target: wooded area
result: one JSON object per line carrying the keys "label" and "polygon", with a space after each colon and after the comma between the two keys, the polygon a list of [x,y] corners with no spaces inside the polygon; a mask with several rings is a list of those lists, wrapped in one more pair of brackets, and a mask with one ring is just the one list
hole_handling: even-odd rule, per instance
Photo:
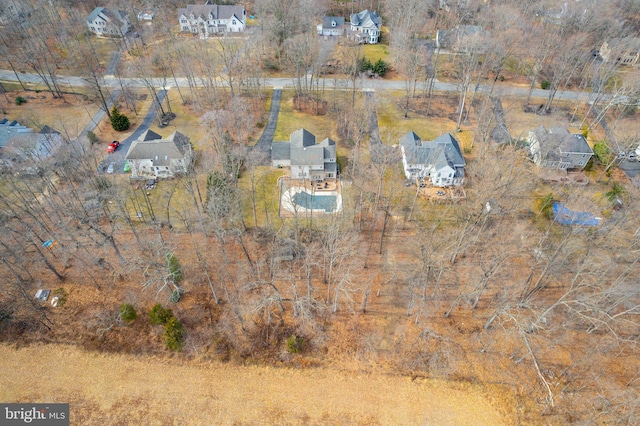
{"label": "wooded area", "polygon": [[[28,161],[2,158],[0,173],[0,341],[72,343],[93,350],[149,355],[177,349],[185,359],[314,368],[338,364],[341,368],[500,386],[514,393],[517,404],[512,414],[515,423],[594,423],[637,424],[640,420],[640,320],[640,182],[619,167],[640,144],[637,107],[640,96],[640,64],[623,61],[640,31],[640,3],[634,0],[574,1],[528,0],[406,0],[360,1],[254,0],[243,4],[252,18],[244,34],[204,39],[179,32],[177,9],[187,5],[177,1],[108,1],[134,18],[145,7],[156,11],[152,24],[136,23],[129,37],[98,38],[87,32],[86,17],[100,1],[7,0],[0,7],[0,68],[11,71],[16,80],[0,82],[2,116],[32,127],[53,126],[65,141],[55,155]],[[337,142],[343,205],[341,214],[279,216],[282,169],[272,168],[258,141],[268,121],[273,91],[268,79],[286,78],[275,140],[303,127]],[[121,173],[103,174],[106,142],[120,137],[104,122],[96,124],[94,141],[81,131],[99,109],[111,115],[111,102],[132,119],[132,132],[151,110],[154,131],[178,130],[190,137],[194,156],[190,170],[174,179],[161,179],[153,190]],[[413,129],[427,139],[449,132],[459,138],[466,162],[464,196],[454,202],[433,202],[406,182],[397,146],[399,137]],[[596,154],[584,173],[588,186],[554,181],[530,160],[525,134],[539,125],[563,125],[586,137]],[[383,18],[382,46],[355,44],[343,37],[329,43],[315,32],[324,15],[347,16],[364,9],[377,10]],[[491,35],[466,43],[464,52],[436,47],[436,32],[466,25],[479,26]],[[553,221],[554,200],[600,217],[598,227],[566,226]],[[361,71],[364,58],[389,64],[384,78]],[[36,301],[35,292],[50,288],[62,303],[55,307]],[[42,114],[41,105],[54,102],[60,113]],[[496,127],[510,135],[504,144],[494,140]],[[600,51],[605,41],[613,53],[604,60]],[[67,76],[82,76],[82,86],[68,83]],[[68,107],[87,110],[64,117]]]}

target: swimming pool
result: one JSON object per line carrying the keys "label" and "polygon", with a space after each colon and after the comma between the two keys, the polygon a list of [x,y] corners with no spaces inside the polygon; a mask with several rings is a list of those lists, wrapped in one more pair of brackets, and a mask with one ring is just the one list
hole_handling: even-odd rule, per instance
{"label": "swimming pool", "polygon": [[294,187],[288,189],[284,192],[281,200],[284,208],[288,211],[294,213],[304,213],[308,212],[325,213],[334,213],[342,210],[342,197],[337,191],[324,191],[320,194],[316,193],[309,193],[307,189],[300,187]]}
{"label": "swimming pool", "polygon": [[295,193],[292,197],[292,202],[308,210],[323,210],[328,213],[334,212],[337,207],[337,195],[319,195],[315,194],[313,195],[303,191]]}

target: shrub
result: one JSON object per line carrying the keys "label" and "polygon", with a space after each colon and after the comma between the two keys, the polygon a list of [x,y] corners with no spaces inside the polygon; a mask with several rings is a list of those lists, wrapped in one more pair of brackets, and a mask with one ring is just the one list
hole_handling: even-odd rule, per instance
{"label": "shrub", "polygon": [[541,215],[549,219],[553,219],[554,214],[553,209],[554,198],[553,193],[549,193],[544,197],[540,200],[539,209]]}
{"label": "shrub", "polygon": [[178,303],[181,297],[181,291],[179,290],[173,290],[170,296],[170,301],[174,303]]}
{"label": "shrub", "polygon": [[123,303],[120,307],[120,318],[124,321],[128,323],[134,321],[137,317],[137,313],[135,309],[131,304]]}
{"label": "shrub", "polygon": [[87,137],[90,143],[93,144],[97,143],[99,140],[99,139],[95,134],[94,132],[90,131],[87,132]]}
{"label": "shrub", "polygon": [[130,126],[130,122],[128,118],[124,115],[119,113],[118,109],[114,106],[111,112],[111,120],[112,128],[117,131],[124,131],[128,130]]}
{"label": "shrub", "polygon": [[387,69],[388,65],[387,64],[384,60],[380,59],[374,63],[372,67],[372,71],[376,74],[382,77],[386,74]]}
{"label": "shrub", "polygon": [[595,156],[599,161],[602,165],[608,165],[614,158],[613,154],[607,145],[603,142],[599,142],[594,145],[593,149]]}
{"label": "shrub", "polygon": [[184,332],[185,332],[184,328],[179,320],[172,316],[165,325],[164,335],[166,347],[171,350],[180,351],[182,347]]}
{"label": "shrub", "polygon": [[64,290],[65,289],[61,287],[52,292],[52,297],[58,297],[57,307],[63,307],[67,300],[67,292]]}
{"label": "shrub", "polygon": [[172,278],[175,283],[179,283],[184,279],[184,274],[181,266],[176,256],[172,253],[167,253],[166,257],[168,265],[169,273],[171,274]]}
{"label": "shrub", "polygon": [[20,96],[18,96],[15,98],[15,102],[18,106],[23,104],[27,102],[27,101],[24,97]]}
{"label": "shrub", "polygon": [[155,304],[149,312],[149,315],[152,325],[157,325],[166,324],[173,316],[171,309],[163,308],[161,304]]}
{"label": "shrub", "polygon": [[286,348],[287,352],[292,353],[299,353],[302,349],[303,343],[303,339],[299,337],[298,337],[294,334],[291,335],[291,336],[287,338],[286,343]]}
{"label": "shrub", "polygon": [[541,83],[541,89],[546,90],[550,88],[551,84],[549,80],[543,80]]}

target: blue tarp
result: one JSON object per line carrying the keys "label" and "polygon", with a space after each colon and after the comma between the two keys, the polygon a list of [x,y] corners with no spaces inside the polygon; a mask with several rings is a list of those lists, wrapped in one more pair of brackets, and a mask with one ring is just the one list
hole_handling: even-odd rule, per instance
{"label": "blue tarp", "polygon": [[586,212],[575,212],[568,209],[561,203],[553,203],[554,216],[554,220],[563,225],[599,226],[600,218],[595,217],[592,213]]}

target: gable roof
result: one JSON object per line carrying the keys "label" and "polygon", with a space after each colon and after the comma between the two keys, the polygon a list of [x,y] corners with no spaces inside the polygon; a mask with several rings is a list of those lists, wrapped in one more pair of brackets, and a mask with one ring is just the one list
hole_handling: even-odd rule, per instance
{"label": "gable roof", "polygon": [[312,146],[316,144],[316,139],[314,135],[305,129],[301,128],[293,132],[290,137],[291,147],[294,148],[300,148]]}
{"label": "gable roof", "polygon": [[564,127],[555,127],[548,130],[544,126],[540,126],[533,130],[533,131],[540,145],[540,150],[543,158],[551,158],[559,159],[559,154],[564,153],[588,154],[593,155],[593,151],[582,134],[572,134],[569,130]]}
{"label": "gable roof", "polygon": [[151,140],[162,139],[162,136],[150,130],[146,130],[138,139],[142,141],[147,141]]}
{"label": "gable roof", "polygon": [[[345,18],[343,17],[329,16],[323,18],[322,27],[325,28],[339,28],[343,26],[345,22]],[[335,27],[331,24],[335,21]]]}
{"label": "gable roof", "polygon": [[104,19],[108,21],[115,22],[115,21],[124,22],[126,21],[127,13],[123,11],[117,9],[113,9],[101,7],[96,7],[87,18],[87,23],[91,23],[99,16]]}
{"label": "gable roof", "polygon": [[155,166],[168,166],[172,160],[183,159],[185,155],[190,149],[189,138],[177,131],[164,139],[153,138],[153,135],[160,136],[152,132],[150,137],[149,130],[132,143],[125,157],[126,160],[152,160]]}
{"label": "gable roof", "polygon": [[366,9],[358,13],[350,14],[350,19],[351,25],[359,26],[365,28],[375,28],[380,29],[381,23],[382,23],[381,18],[377,12],[371,12],[367,9]]}
{"label": "gable roof", "polygon": [[229,19],[234,16],[241,21],[245,13],[245,9],[243,6],[227,5],[222,5],[212,4],[209,0],[205,4],[199,5],[187,5],[187,7],[178,9],[178,18],[184,15],[188,18],[193,14],[196,19],[200,17],[204,20],[209,19],[209,15],[213,15],[213,19]]}
{"label": "gable roof", "polygon": [[432,141],[422,141],[416,133],[412,131],[404,135],[400,140],[400,144],[403,149],[407,164],[414,164],[431,165],[438,169],[447,166],[454,168],[462,167],[466,164],[463,157],[457,140],[450,134],[442,135]]}

